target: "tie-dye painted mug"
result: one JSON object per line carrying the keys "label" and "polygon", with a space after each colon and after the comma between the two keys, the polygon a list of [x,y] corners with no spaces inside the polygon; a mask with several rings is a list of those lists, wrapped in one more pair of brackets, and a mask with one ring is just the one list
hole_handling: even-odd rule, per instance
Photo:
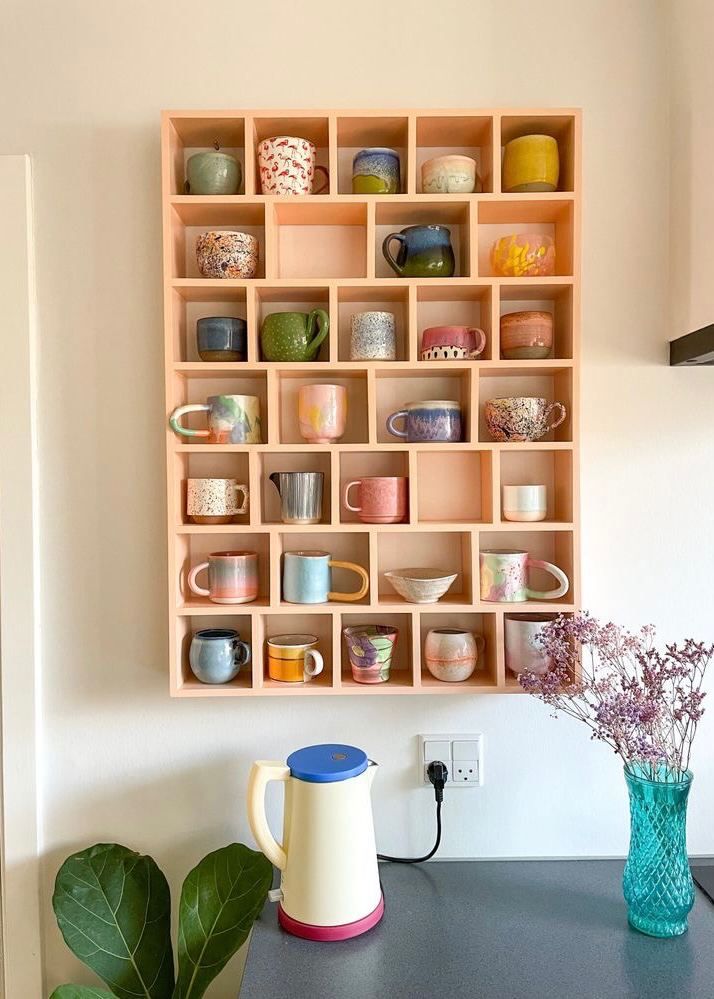
{"label": "tie-dye painted mug", "polygon": [[[241,551],[223,551],[209,554],[208,559],[191,569],[188,576],[188,588],[198,596],[207,597],[213,602],[221,604],[235,604],[251,602],[257,598],[259,589],[258,566],[258,556],[257,552]],[[208,569],[208,588],[201,587],[197,582],[197,577],[204,569]]]}
{"label": "tie-dye painted mug", "polygon": [[311,384],[300,387],[298,394],[298,417],[300,433],[305,440],[311,443],[331,443],[340,439],[345,434],[347,414],[347,391],[344,386],[332,384]]}
{"label": "tie-dye painted mug", "polygon": [[[261,443],[262,438],[259,397],[244,395],[216,395],[208,398],[206,404],[189,404],[177,407],[170,415],[169,422],[172,430],[178,435],[192,439],[205,439],[207,443],[228,444],[240,444]],[[184,427],[179,422],[182,416],[194,412],[207,412],[208,430],[195,430]]]}
{"label": "tie-dye painted mug", "polygon": [[[498,549],[480,551],[480,592],[482,601],[497,602],[521,602],[529,600],[547,600],[558,599],[567,593],[570,585],[568,577],[561,569],[549,562],[531,557],[527,551]],[[543,569],[555,576],[559,584],[556,588],[546,591],[538,591],[528,587],[528,571],[530,567]]]}

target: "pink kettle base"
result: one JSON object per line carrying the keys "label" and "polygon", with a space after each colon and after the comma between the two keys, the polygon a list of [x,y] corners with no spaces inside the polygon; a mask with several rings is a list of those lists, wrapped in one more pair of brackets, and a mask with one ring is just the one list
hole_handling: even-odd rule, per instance
{"label": "pink kettle base", "polygon": [[330,926],[324,926],[305,923],[295,920],[283,910],[282,905],[278,904],[278,921],[282,929],[291,934],[304,939],[321,942],[332,942],[345,940],[361,935],[376,926],[382,918],[385,907],[382,895],[378,905],[371,913],[359,920],[345,924]]}

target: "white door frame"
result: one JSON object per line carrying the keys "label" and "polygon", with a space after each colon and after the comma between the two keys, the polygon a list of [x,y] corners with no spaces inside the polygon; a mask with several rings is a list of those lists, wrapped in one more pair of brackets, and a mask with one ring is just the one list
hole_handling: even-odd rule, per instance
{"label": "white door frame", "polygon": [[0,880],[2,928],[2,971],[0,975],[0,994],[7,999],[28,999],[43,996],[40,915],[40,883],[37,760],[39,653],[37,462],[35,342],[35,302],[31,165],[28,155],[0,155],[0,300],[3,312],[0,328],[0,770],[2,801],[0,832]]}

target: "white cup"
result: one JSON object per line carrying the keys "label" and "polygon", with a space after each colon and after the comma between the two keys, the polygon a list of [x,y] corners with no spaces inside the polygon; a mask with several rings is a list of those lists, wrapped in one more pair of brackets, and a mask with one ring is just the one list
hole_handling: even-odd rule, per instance
{"label": "white cup", "polygon": [[547,491],[545,485],[503,485],[502,490],[502,504],[503,518],[508,521],[529,522],[541,521],[546,518],[547,510]]}

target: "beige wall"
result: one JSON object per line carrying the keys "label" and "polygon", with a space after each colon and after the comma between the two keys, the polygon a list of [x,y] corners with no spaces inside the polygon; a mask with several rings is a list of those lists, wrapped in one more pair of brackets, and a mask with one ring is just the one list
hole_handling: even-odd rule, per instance
{"label": "beige wall", "polygon": [[[711,473],[705,466],[714,412],[711,373],[665,367],[668,328],[668,79],[665,8],[653,1],[573,0],[379,3],[313,3],[159,0],[111,4],[74,0],[59,4],[13,0],[1,43],[2,151],[32,153],[35,173],[40,325],[43,702],[41,743],[42,817],[44,833],[47,985],[84,977],[59,940],[48,905],[53,877],[63,856],[82,845],[110,837],[154,854],[177,890],[182,875],[206,850],[248,834],[243,805],[247,769],[254,757],[278,758],[307,741],[338,739],[363,745],[384,766],[374,790],[379,845],[390,852],[422,851],[434,833],[430,794],[413,786],[416,733],[478,729],[486,734],[486,786],[476,794],[453,795],[447,805],[443,856],[603,855],[626,850],[626,800],[616,761],[567,720],[553,722],[544,708],[524,698],[407,698],[228,702],[168,700],[164,605],[162,330],[159,186],[159,110],[172,107],[451,106],[582,106],[584,110],[583,401],[583,573],[585,602],[595,613],[633,625],[653,619],[668,639],[692,633],[711,638]],[[691,815],[691,848],[712,851],[713,769],[700,748]],[[225,985],[214,996],[234,996]]]}

